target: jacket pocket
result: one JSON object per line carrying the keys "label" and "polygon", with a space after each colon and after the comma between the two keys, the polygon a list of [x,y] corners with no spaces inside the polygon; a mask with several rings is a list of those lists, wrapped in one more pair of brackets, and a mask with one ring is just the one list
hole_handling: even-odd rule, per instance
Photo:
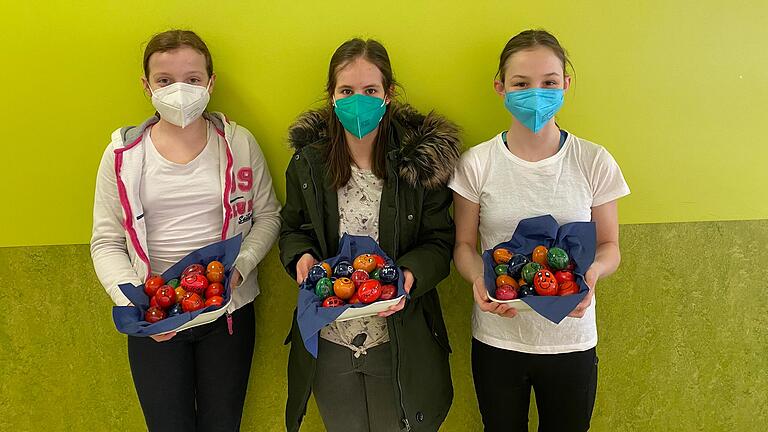
{"label": "jacket pocket", "polygon": [[134,271],[138,274],[139,278],[143,277],[140,271],[140,267],[145,267],[145,264],[141,260],[138,255],[138,253],[134,250],[136,249],[130,248],[134,251],[133,252],[129,252],[130,262],[131,260],[131,265]]}
{"label": "jacket pocket", "polygon": [[431,334],[434,339],[443,349],[448,354],[452,353],[452,349],[450,345],[446,330],[443,324],[438,326],[431,314],[424,308],[424,316]]}

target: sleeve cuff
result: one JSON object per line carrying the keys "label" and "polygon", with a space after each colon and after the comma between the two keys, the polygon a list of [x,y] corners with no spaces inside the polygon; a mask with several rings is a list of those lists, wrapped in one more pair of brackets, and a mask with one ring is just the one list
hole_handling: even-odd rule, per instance
{"label": "sleeve cuff", "polygon": [[237,287],[242,286],[249,277],[256,266],[256,261],[247,256],[242,254],[236,258],[233,268],[239,272],[241,276],[241,280]]}

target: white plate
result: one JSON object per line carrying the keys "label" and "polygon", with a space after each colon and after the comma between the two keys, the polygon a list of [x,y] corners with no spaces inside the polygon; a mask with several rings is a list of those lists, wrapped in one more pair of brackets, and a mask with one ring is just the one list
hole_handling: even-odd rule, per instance
{"label": "white plate", "polygon": [[179,332],[191,328],[207,324],[214,321],[224,314],[225,314],[228,307],[232,300],[230,295],[230,299],[219,308],[212,311],[201,313],[193,319],[172,330],[166,332],[154,334],[154,335],[175,332]]}
{"label": "white plate", "polygon": [[520,311],[531,310],[533,309],[525,302],[521,299],[505,300],[499,300],[495,298],[489,294],[489,298],[494,302],[508,304],[516,309]]}
{"label": "white plate", "polygon": [[398,303],[403,296],[402,296],[388,300],[378,301],[362,307],[351,307],[346,309],[335,321],[339,322],[364,317],[376,315],[380,312],[386,311],[389,307]]}

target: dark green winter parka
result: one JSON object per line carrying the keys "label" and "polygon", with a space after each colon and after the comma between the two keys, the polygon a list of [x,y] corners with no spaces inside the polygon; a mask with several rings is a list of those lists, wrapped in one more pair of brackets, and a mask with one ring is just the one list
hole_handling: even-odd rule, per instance
{"label": "dark green winter parka", "polygon": [[[436,285],[448,275],[454,243],[454,225],[449,213],[452,195],[446,185],[459,158],[459,142],[457,126],[435,114],[421,115],[408,105],[393,105],[387,157],[387,176],[381,196],[379,220],[379,242],[381,247],[400,267],[409,269],[413,273],[415,281],[404,309],[387,318],[393,362],[392,373],[397,405],[401,408],[402,430],[421,431],[436,431],[447,415],[453,395],[448,357],[450,348]],[[289,140],[295,152],[286,171],[286,203],[281,213],[282,223],[279,245],[281,261],[290,275],[295,278],[295,263],[306,252],[320,259],[336,256],[339,240],[339,219],[337,193],[330,184],[324,159],[324,147],[327,143],[327,111],[311,111],[302,115],[290,129]],[[286,409],[286,426],[288,431],[298,431],[305,412],[315,372],[315,359],[306,350],[297,325],[294,311],[293,325],[285,343],[291,343],[288,368],[288,399]]]}

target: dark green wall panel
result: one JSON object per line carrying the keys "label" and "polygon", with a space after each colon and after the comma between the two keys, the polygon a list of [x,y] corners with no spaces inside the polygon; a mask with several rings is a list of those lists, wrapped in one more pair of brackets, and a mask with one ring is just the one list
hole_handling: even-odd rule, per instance
{"label": "dark green wall panel", "polygon": [[[597,285],[600,368],[598,398],[593,419],[593,431],[762,431],[768,416],[768,289],[763,269],[768,261],[768,221],[622,225],[623,262],[619,273]],[[113,330],[109,299],[95,279],[86,245],[40,247],[0,248],[0,426],[0,430],[142,430],[144,425],[129,372],[124,336]],[[287,349],[282,345],[295,299],[295,288],[280,267],[274,250],[261,266],[262,294],[257,301],[257,345],[243,423],[245,431],[279,431],[282,427]],[[455,273],[439,287],[453,347],[452,364],[456,397],[444,431],[481,431],[471,379],[469,355],[471,297],[469,288]],[[311,404],[304,431],[323,431],[315,406]]]}

